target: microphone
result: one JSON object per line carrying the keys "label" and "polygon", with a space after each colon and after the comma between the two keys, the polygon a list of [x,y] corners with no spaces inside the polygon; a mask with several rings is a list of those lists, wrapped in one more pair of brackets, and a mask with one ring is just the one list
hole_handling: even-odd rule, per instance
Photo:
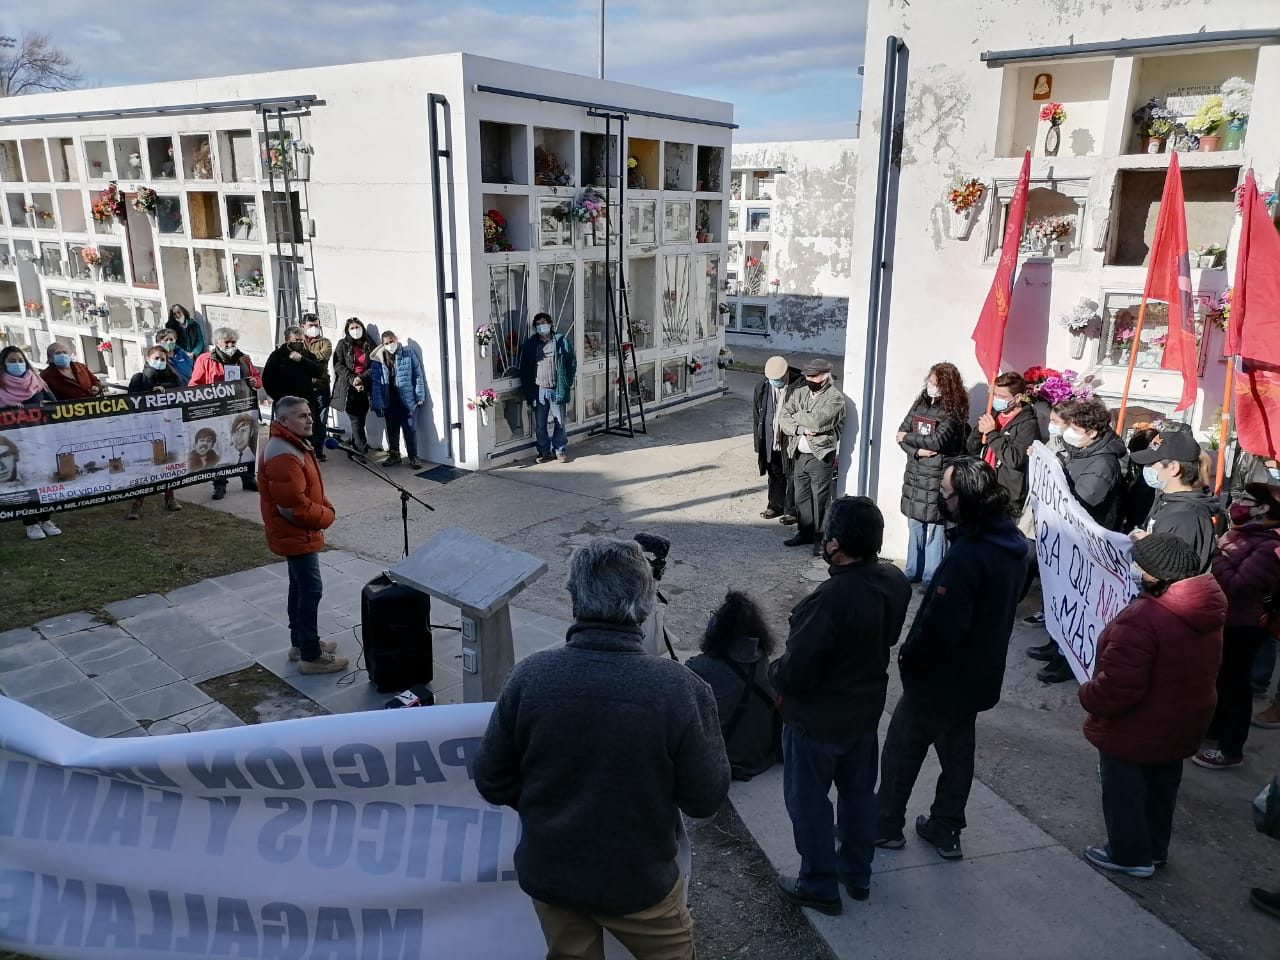
{"label": "microphone", "polygon": [[331,436],[325,438],[323,445],[326,449],[333,450],[340,450],[348,454],[348,456],[363,457],[365,456],[353,447]]}

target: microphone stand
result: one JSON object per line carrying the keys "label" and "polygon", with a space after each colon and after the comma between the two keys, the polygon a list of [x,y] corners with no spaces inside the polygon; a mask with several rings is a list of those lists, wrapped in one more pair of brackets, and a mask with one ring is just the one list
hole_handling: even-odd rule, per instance
{"label": "microphone stand", "polygon": [[409,557],[408,506],[410,500],[417,502],[428,510],[434,512],[434,508],[386,474],[362,454],[343,445],[338,445],[337,449],[345,453],[350,461],[356,464],[369,473],[398,490],[400,497],[404,556]]}

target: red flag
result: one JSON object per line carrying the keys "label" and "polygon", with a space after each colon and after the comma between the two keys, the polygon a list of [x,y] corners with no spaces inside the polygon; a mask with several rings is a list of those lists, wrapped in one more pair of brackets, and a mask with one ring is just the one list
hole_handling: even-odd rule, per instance
{"label": "red flag", "polygon": [[1194,404],[1198,382],[1196,337],[1183,190],[1177,152],[1171,154],[1152,245],[1144,297],[1166,302],[1168,306],[1168,327],[1161,368],[1181,371],[1183,380],[1182,396],[1174,411],[1184,410]]}
{"label": "red flag", "polygon": [[1239,445],[1246,451],[1265,458],[1280,458],[1280,404],[1280,368],[1258,365],[1242,358],[1240,371],[1234,376],[1236,434]]}
{"label": "red flag", "polygon": [[1256,188],[1254,173],[1250,167],[1243,184],[1242,225],[1237,252],[1234,286],[1232,290],[1226,349],[1227,356],[1238,355],[1248,360],[1280,367],[1280,237]]}
{"label": "red flag", "polygon": [[972,335],[978,361],[989,383],[994,381],[998,374],[1001,360],[1019,248],[1023,230],[1028,195],[1031,157],[1029,149],[1025,154],[1021,172],[1010,205],[1001,254],[993,282]]}

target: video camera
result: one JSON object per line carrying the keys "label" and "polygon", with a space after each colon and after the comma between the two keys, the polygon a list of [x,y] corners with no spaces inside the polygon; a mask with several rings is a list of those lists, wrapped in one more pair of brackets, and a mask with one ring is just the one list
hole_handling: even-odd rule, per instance
{"label": "video camera", "polygon": [[670,540],[660,535],[648,533],[639,533],[633,538],[649,556],[654,581],[661,581],[665,569],[666,561],[670,548]]}

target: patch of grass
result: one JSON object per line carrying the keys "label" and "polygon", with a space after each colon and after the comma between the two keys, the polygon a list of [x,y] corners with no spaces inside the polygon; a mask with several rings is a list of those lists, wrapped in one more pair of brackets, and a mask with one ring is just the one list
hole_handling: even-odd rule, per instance
{"label": "patch of grass", "polygon": [[261,525],[187,502],[179,513],[166,513],[159,495],[148,498],[140,521],[126,521],[127,503],[111,504],[55,514],[55,522],[64,530],[63,536],[28,542],[18,521],[0,524],[0,630],[27,626],[47,618],[83,610],[98,610],[106,603],[141,594],[166,592],[181,586],[278,560],[266,548]]}

